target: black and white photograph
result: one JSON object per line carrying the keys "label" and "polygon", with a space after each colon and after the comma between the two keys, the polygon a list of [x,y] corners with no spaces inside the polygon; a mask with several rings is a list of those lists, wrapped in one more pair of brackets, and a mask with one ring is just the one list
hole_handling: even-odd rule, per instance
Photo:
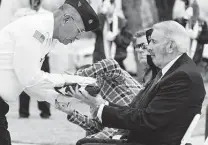
{"label": "black and white photograph", "polygon": [[208,0],[0,0],[0,145],[208,145],[208,17]]}

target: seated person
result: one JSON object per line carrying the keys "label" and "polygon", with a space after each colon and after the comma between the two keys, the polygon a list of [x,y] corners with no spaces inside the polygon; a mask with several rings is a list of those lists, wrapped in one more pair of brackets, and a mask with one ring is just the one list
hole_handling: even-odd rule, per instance
{"label": "seated person", "polygon": [[[147,50],[148,42],[147,38],[149,34],[147,33],[150,31],[146,31],[147,29],[145,30],[144,30],[136,32],[136,33],[133,39],[134,52],[136,64],[137,70],[137,77],[142,78],[142,80],[140,81],[143,86],[146,86],[147,83],[155,77],[157,73],[160,69],[153,63],[151,56]],[[141,70],[141,66],[140,64],[144,65],[144,66],[143,70]],[[144,75],[140,76],[138,75],[141,75],[141,71],[144,71]]]}
{"label": "seated person", "polygon": [[92,106],[96,106],[95,112],[97,117],[102,125],[103,126],[111,128],[124,129],[129,130],[127,142],[119,142],[111,139],[107,141],[101,141],[97,139],[95,145],[110,145],[118,144],[121,145],[133,144],[140,145],[180,145],[181,140],[188,128],[195,115],[201,113],[202,103],[206,93],[203,81],[197,66],[191,58],[186,54],[187,48],[189,45],[189,38],[187,35],[185,28],[175,21],[164,21],[153,25],[152,33],[148,39],[150,42],[148,46],[148,50],[150,53],[154,63],[161,69],[153,80],[142,90],[136,96],[129,106],[121,106],[117,104],[114,104],[103,99],[99,93],[96,97],[90,95],[87,91],[77,88],[74,89],[70,87],[71,95],[72,96]]}
{"label": "seated person", "polygon": [[[113,103],[118,104],[124,106],[128,106],[131,102],[134,97],[132,96],[137,95],[141,88],[141,85],[132,78],[126,71],[122,70],[116,61],[112,59],[103,59],[105,60],[92,64],[94,65],[89,65],[85,68],[80,68],[82,69],[78,70],[76,74],[83,76],[88,76],[93,77],[98,79],[98,83],[101,87],[101,91],[100,93],[103,98]],[[108,139],[112,138],[115,134],[117,135],[121,135],[122,131],[117,132],[117,129],[109,128],[101,126],[99,122],[96,120],[83,115],[76,111],[75,110],[74,112],[72,108],[65,108],[59,104],[57,104],[57,108],[67,113],[68,115],[68,120],[71,122],[76,124],[80,126],[91,134],[93,135],[87,136],[87,138],[93,138]],[[147,53],[146,45],[141,45],[137,44],[140,43],[144,44],[148,41],[142,38],[144,35],[146,39],[146,31],[140,31],[142,32],[138,32],[138,34],[135,38],[134,46],[139,50],[138,54],[139,53],[141,57],[140,61],[145,63],[150,62],[150,66],[153,63],[151,59],[151,56],[148,56],[151,61],[146,61],[147,57],[148,51]],[[145,78],[143,83],[145,84],[153,78],[154,78],[156,71],[152,70],[154,72],[151,78],[148,77],[148,79]],[[127,97],[122,97],[122,94],[128,94]],[[148,68],[152,68],[154,67],[150,67]],[[126,82],[125,84],[122,82]],[[113,87],[114,85],[114,89],[112,89]]]}

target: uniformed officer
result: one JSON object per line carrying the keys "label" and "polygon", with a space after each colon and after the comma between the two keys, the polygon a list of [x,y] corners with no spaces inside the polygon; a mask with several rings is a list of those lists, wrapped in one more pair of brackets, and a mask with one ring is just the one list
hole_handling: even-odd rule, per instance
{"label": "uniformed officer", "polygon": [[15,101],[23,90],[32,97],[34,97],[38,100],[47,101],[54,105],[56,99],[59,95],[54,89],[55,86],[62,86],[66,83],[78,82],[79,83],[95,83],[96,80],[92,78],[62,74],[54,74],[46,73],[40,70],[43,61],[45,56],[51,49],[53,45],[53,40],[56,39],[62,43],[67,44],[72,42],[80,36],[84,32],[93,30],[97,28],[99,24],[99,21],[95,12],[85,0],[66,0],[64,4],[57,10],[53,13],[40,14],[23,17],[5,26],[0,32],[0,81],[0,144],[7,145],[11,145],[11,141],[9,133],[7,129],[7,122],[5,116],[10,108],[6,102]]}
{"label": "uniformed officer", "polygon": [[[50,12],[41,7],[42,3],[43,0],[27,0],[30,2],[30,6],[22,8],[20,8],[15,12],[13,20],[16,20],[24,16],[33,15],[37,14],[38,13],[46,13]],[[19,117],[22,118],[28,118],[30,115],[29,111],[30,101],[30,96],[28,95],[24,92],[22,92],[19,97]],[[50,104],[44,101],[38,101],[38,108],[40,111],[40,117],[43,118],[47,119],[48,118],[51,116],[50,108]],[[43,72],[48,72],[50,71],[49,64],[49,58],[50,57],[46,56],[44,62],[43,62],[41,70],[45,71]]]}

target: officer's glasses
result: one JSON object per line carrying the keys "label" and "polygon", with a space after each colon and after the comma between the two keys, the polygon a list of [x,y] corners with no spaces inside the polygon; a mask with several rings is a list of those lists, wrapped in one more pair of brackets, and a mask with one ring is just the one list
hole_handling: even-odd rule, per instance
{"label": "officer's glasses", "polygon": [[65,17],[68,16],[70,17],[77,28],[78,34],[75,36],[77,37],[79,36],[84,32],[86,31],[82,29],[82,31],[80,28],[77,24],[73,17],[70,15],[64,14]]}

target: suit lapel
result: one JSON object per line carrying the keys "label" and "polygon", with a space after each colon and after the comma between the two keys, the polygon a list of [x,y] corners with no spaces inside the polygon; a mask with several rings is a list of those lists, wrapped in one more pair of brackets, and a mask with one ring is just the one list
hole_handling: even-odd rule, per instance
{"label": "suit lapel", "polygon": [[[142,108],[146,107],[151,100],[155,97],[156,90],[158,89],[160,83],[159,81],[156,85],[152,86],[151,87],[151,82],[147,87],[146,85],[147,89],[146,87],[145,89],[142,93],[141,92],[139,97],[141,99],[137,99],[138,101],[142,101],[141,100],[142,97],[143,98],[143,102],[142,103],[140,102],[135,103],[137,104],[137,107]],[[171,67],[161,79],[160,81],[166,77],[174,71],[179,67],[189,60],[190,60],[190,59],[186,53],[183,53],[185,54],[181,54],[183,55],[178,58],[178,59]]]}
{"label": "suit lapel", "polygon": [[162,78],[162,79],[169,75],[170,74],[174,71],[179,67],[189,60],[190,60],[190,59],[186,53],[185,53],[183,54],[182,54],[170,68]]}

